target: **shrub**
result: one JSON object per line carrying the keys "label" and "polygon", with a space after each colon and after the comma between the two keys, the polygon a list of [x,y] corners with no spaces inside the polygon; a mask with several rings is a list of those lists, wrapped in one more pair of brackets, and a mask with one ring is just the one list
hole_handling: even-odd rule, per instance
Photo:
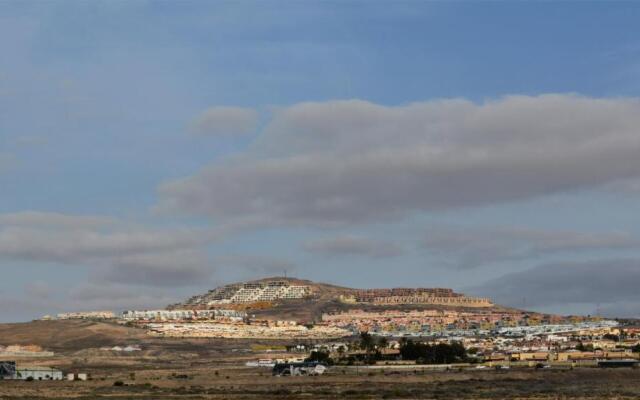
{"label": "shrub", "polygon": [[467,357],[466,352],[462,344],[455,342],[450,344],[442,343],[434,345],[421,343],[415,343],[410,339],[401,344],[400,351],[401,355],[404,360],[416,360],[418,364],[445,364],[462,361],[466,361]]}
{"label": "shrub", "polygon": [[314,361],[324,363],[331,365],[334,363],[330,356],[328,352],[320,350],[316,351],[312,351],[309,357],[306,358],[305,361]]}

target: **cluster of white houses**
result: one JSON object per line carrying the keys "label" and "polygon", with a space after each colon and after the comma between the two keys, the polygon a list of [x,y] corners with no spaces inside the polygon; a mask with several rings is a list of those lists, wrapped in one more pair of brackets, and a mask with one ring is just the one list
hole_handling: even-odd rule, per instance
{"label": "cluster of white houses", "polygon": [[226,309],[163,309],[161,310],[127,310],[118,315],[110,311],[80,312],[76,312],[60,314],[54,317],[48,315],[41,318],[43,320],[66,319],[79,319],[106,320],[119,319],[123,321],[175,321],[198,320],[219,320],[229,322],[239,322],[245,320],[247,316],[246,312]]}
{"label": "cluster of white houses", "polygon": [[250,324],[244,323],[209,323],[205,322],[193,323],[147,323],[148,334],[160,337],[207,338],[250,339],[331,339],[346,337],[353,334],[349,331],[338,327],[316,326],[309,328],[303,325],[299,325],[294,321],[254,321]]}
{"label": "cluster of white houses", "polygon": [[218,309],[206,310],[188,310],[182,309],[180,310],[145,310],[141,311],[135,310],[124,311],[121,315],[121,319],[128,321],[170,321],[193,320],[223,320],[236,322],[240,322],[247,318],[247,314],[242,311]]}
{"label": "cluster of white houses", "polygon": [[203,295],[195,296],[191,298],[186,302],[185,306],[209,306],[221,304],[227,304],[248,303],[264,301],[271,301],[293,299],[300,299],[308,297],[312,294],[312,290],[310,286],[306,285],[295,285],[285,280],[269,280],[271,281],[250,282],[227,285],[214,289]]}
{"label": "cluster of white houses", "polygon": [[58,320],[81,319],[96,319],[100,320],[107,319],[116,319],[116,314],[112,311],[84,311],[82,312],[74,312],[60,313],[54,316],[46,315],[40,319],[45,320]]}

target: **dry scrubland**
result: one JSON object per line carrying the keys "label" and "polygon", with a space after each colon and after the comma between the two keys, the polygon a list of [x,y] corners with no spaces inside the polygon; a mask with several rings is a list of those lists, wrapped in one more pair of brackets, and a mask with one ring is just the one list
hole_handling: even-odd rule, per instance
{"label": "dry scrubland", "polygon": [[[317,377],[272,377],[269,371],[252,368],[237,368],[218,363],[214,360],[200,360],[191,368],[188,363],[175,363],[171,365],[124,363],[122,367],[109,366],[102,373],[94,373],[94,380],[86,382],[30,382],[8,381],[0,382],[0,399],[22,399],[67,398],[90,399],[104,398],[119,399],[168,399],[179,398],[208,399],[286,399],[307,398],[356,399],[548,399],[635,399],[640,398],[640,371],[636,370],[511,371],[505,372],[490,371],[413,373],[413,371],[364,373],[355,376],[355,370],[349,370],[344,373],[339,369],[332,369],[330,374]],[[112,386],[117,381],[121,381],[126,386]]]}
{"label": "dry scrubland", "polygon": [[[23,364],[34,363],[57,367],[66,372],[89,372],[94,379],[86,382],[50,381],[35,382],[0,381],[0,399],[130,399],[168,399],[181,398],[204,399],[285,399],[309,398],[358,399],[565,399],[600,399],[605,398],[640,399],[640,370],[632,369],[608,370],[593,369],[559,370],[517,370],[499,371],[489,370],[426,372],[410,370],[387,371],[335,367],[322,377],[272,377],[269,369],[243,367],[244,361],[262,356],[247,351],[257,341],[201,340],[177,340],[149,338],[139,330],[100,323],[73,321],[51,321],[26,324],[0,325],[0,344],[38,344],[58,352],[57,356],[36,360],[22,360]],[[132,354],[98,351],[99,346],[140,344],[145,350]],[[114,382],[121,382],[123,386],[114,386]]]}

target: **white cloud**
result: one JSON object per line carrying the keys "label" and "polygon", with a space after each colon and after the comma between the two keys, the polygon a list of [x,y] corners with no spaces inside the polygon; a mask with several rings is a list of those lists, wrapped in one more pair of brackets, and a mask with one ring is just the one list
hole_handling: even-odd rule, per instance
{"label": "white cloud", "polygon": [[279,223],[307,223],[316,224],[366,222],[394,218],[418,211],[429,211],[516,201],[550,194],[597,188],[622,179],[640,177],[640,100],[633,98],[598,99],[571,95],[550,94],[538,96],[511,96],[478,104],[460,99],[432,101],[392,107],[356,100],[297,104],[277,111],[254,146],[244,154],[230,160],[210,166],[194,176],[164,184],[160,189],[160,209],[221,219],[257,218]]}
{"label": "white cloud", "polygon": [[252,109],[238,107],[219,106],[212,107],[203,112],[192,124],[192,129],[196,134],[217,136],[222,135],[238,135],[247,134],[255,131],[258,123],[258,113]]}

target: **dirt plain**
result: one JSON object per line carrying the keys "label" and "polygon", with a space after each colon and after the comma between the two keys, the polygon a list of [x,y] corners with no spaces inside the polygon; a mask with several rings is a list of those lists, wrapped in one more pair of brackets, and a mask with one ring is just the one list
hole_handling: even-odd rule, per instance
{"label": "dirt plain", "polygon": [[[84,382],[56,381],[0,381],[0,398],[5,399],[127,399],[172,399],[181,398],[204,399],[301,399],[306,398],[329,399],[593,399],[640,399],[640,371],[631,369],[609,370],[588,369],[535,371],[531,370],[447,372],[395,371],[368,371],[334,367],[324,376],[284,377],[273,377],[268,369],[240,367],[224,361],[208,360],[179,361],[159,363],[147,360],[111,360],[103,365],[91,363],[92,380]],[[80,363],[74,367],[86,370]]]}
{"label": "dirt plain", "polygon": [[[427,371],[416,368],[374,370],[361,367],[331,367],[324,376],[273,377],[269,368],[248,368],[243,363],[266,355],[254,352],[256,341],[222,340],[183,340],[149,338],[140,330],[107,324],[83,321],[51,321],[22,324],[0,325],[0,344],[37,344],[56,352],[56,356],[36,359],[18,359],[18,364],[53,366],[65,372],[82,372],[92,374],[90,381],[0,381],[0,399],[175,399],[179,398],[202,399],[636,399],[640,398],[640,369],[565,368],[537,370],[529,368],[513,368],[509,370],[471,370]],[[99,350],[101,346],[125,345],[138,343],[143,351],[127,353]],[[277,344],[294,344],[283,341]],[[263,344],[276,342],[264,340]]]}

